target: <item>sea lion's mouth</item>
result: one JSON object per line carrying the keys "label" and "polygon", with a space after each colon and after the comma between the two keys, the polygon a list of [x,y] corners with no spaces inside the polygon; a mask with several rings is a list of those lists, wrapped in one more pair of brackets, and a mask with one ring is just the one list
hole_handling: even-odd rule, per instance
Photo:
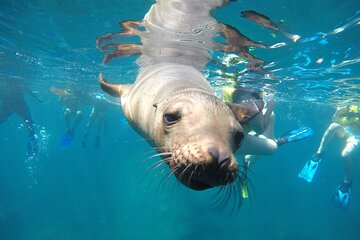
{"label": "sea lion's mouth", "polygon": [[177,179],[184,185],[194,190],[200,191],[205,190],[211,188],[229,184],[235,181],[237,174],[234,172],[227,169],[218,170],[214,172],[213,169],[209,169],[208,167],[200,166],[201,165],[193,166],[179,165],[175,167],[177,168],[170,167],[174,174]]}
{"label": "sea lion's mouth", "polygon": [[215,187],[213,186],[212,186],[203,182],[195,180],[191,180],[192,181],[188,182],[188,185],[187,186],[192,189],[195,190],[200,191],[204,190]]}

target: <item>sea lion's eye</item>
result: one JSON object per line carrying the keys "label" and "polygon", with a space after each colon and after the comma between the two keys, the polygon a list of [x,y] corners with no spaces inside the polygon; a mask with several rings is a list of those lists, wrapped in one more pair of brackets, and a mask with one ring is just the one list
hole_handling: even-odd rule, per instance
{"label": "sea lion's eye", "polygon": [[180,120],[181,117],[180,117],[179,113],[165,113],[163,117],[165,124],[170,125],[172,125],[176,123]]}
{"label": "sea lion's eye", "polygon": [[235,134],[234,139],[234,143],[237,150],[239,148],[244,137],[244,133],[241,131],[237,131]]}

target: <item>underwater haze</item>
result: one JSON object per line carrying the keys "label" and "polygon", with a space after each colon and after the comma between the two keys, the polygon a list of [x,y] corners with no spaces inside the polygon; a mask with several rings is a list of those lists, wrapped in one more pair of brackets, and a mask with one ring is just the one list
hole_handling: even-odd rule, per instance
{"label": "underwater haze", "polygon": [[[353,151],[353,176],[349,207],[347,211],[333,206],[332,196],[343,179],[343,161],[340,155],[344,142],[336,138],[330,142],[313,181],[309,183],[299,178],[298,174],[316,150],[324,132],[330,124],[337,107],[352,104],[360,106],[360,0],[324,0],[310,1],[280,0],[276,1],[254,0],[236,0],[211,12],[217,21],[231,25],[255,43],[262,43],[265,47],[251,46],[244,51],[249,54],[238,57],[236,63],[225,70],[219,66],[229,66],[223,61],[231,54],[208,49],[211,60],[202,70],[218,96],[222,98],[222,89],[230,83],[253,90],[265,92],[266,98],[275,100],[275,135],[279,136],[285,132],[308,125],[315,133],[304,140],[283,145],[272,156],[262,156],[252,164],[248,176],[249,198],[242,199],[240,209],[231,198],[220,205],[213,204],[218,198],[218,189],[195,191],[187,188],[177,180],[167,167],[156,165],[160,158],[151,158],[156,153],[146,140],[135,132],[123,115],[119,100],[104,93],[98,83],[99,72],[115,83],[133,83],[139,71],[138,55],[117,57],[106,63],[103,58],[114,49],[101,49],[96,40],[100,37],[123,30],[118,23],[127,20],[141,21],[155,1],[149,0],[28,0],[0,0],[0,240],[52,240],[189,239],[220,240],[224,239],[325,240],[360,240],[360,150]],[[244,10],[252,10],[264,14],[279,26],[279,31],[270,30],[240,15]],[[72,111],[71,127],[67,130],[65,96],[76,96],[81,102],[71,101],[72,107],[83,112]],[[94,110],[94,101],[107,99],[106,106],[101,105],[91,128],[87,126]],[[23,121],[18,105],[24,103],[28,106],[33,122]],[[142,44],[138,35],[125,38],[116,37],[117,45],[128,42]],[[23,91],[24,101],[11,101],[19,91]],[[32,146],[31,130],[35,133],[36,149]],[[9,108],[15,112],[2,120]],[[239,192],[224,197],[234,198]]]}

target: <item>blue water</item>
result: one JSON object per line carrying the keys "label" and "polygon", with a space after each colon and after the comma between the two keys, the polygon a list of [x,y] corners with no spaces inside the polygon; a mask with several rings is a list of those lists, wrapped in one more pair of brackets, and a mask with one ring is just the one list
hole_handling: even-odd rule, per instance
{"label": "blue water", "polygon": [[[109,108],[105,113],[107,124],[99,150],[94,147],[95,129],[90,132],[86,148],[81,148],[81,138],[92,106],[83,106],[83,119],[70,146],[64,149],[58,145],[65,130],[63,111],[57,97],[48,90],[52,87],[62,88],[77,86],[89,92],[101,93],[97,80],[99,72],[104,72],[108,78],[120,83],[133,83],[138,70],[134,57],[115,60],[107,65],[102,64],[103,54],[95,45],[96,38],[107,33],[120,31],[117,22],[125,20],[141,20],[154,2],[149,0],[123,0],[119,1],[47,0],[18,1],[2,0],[0,4],[0,81],[21,81],[41,97],[43,104],[28,95],[24,98],[30,109],[39,143],[39,153],[33,157],[26,154],[27,131],[20,117],[13,115],[0,125],[0,240],[118,239],[285,239],[302,240],[359,239],[360,205],[360,152],[353,156],[353,184],[349,209],[345,212],[332,207],[331,196],[343,178],[343,164],[340,157],[341,141],[332,140],[312,184],[301,181],[297,175],[311,155],[315,152],[323,133],[329,124],[337,104],[350,101],[360,103],[360,4],[359,0],[277,1],[237,1],[213,13],[219,21],[232,25],[253,40],[270,46],[279,43],[287,43],[283,47],[268,49],[255,49],[250,52],[265,61],[272,76],[248,76],[242,80],[246,86],[270,89],[277,101],[275,131],[276,135],[304,125],[311,127],[316,132],[310,138],[283,146],[272,156],[262,157],[254,164],[249,177],[252,183],[249,199],[245,199],[239,212],[233,213],[228,208],[214,209],[210,203],[217,190],[198,192],[190,190],[178,183],[173,176],[163,183],[161,169],[150,171],[149,167],[156,159],[146,159],[153,154],[150,145],[128,125],[119,107]],[[240,12],[249,9],[264,13],[277,22],[284,20],[281,25],[287,32],[302,36],[298,42],[293,42],[281,35],[240,17]],[[214,69],[204,69],[215,89],[221,88],[225,84],[214,75]],[[0,93],[6,92],[7,88],[2,88]]]}

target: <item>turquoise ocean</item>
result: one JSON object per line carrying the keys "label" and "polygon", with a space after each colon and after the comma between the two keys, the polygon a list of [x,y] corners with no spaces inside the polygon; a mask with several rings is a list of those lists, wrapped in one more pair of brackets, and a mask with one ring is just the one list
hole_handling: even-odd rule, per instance
{"label": "turquoise ocean", "polygon": [[[133,83],[138,72],[135,56],[118,58],[107,64],[101,63],[105,54],[96,47],[96,40],[99,36],[122,30],[117,23],[126,20],[141,20],[155,0],[28,0],[0,0],[0,83],[6,81],[7,85],[1,85],[0,93],[8,92],[7,86],[20,81],[41,98],[42,104],[27,94],[25,99],[32,116],[40,150],[36,155],[27,155],[27,130],[21,118],[14,113],[0,125],[0,240],[65,240],[208,239],[338,240],[356,240],[360,238],[360,150],[353,154],[353,181],[349,208],[346,212],[333,207],[331,197],[343,178],[343,163],[339,154],[344,143],[336,138],[331,142],[312,182],[308,183],[298,178],[298,174],[310,157],[314,154],[338,104],[350,102],[360,105],[360,0],[324,0],[310,1],[280,0],[276,1],[254,0],[239,0],[213,12],[217,20],[235,27],[249,38],[275,48],[251,48],[250,53],[263,60],[269,74],[244,74],[238,80],[245,88],[269,89],[276,102],[275,136],[302,126],[312,127],[314,134],[305,140],[281,146],[274,155],[261,157],[251,167],[248,199],[243,199],[241,207],[238,211],[233,210],[231,200],[219,209],[211,204],[218,190],[193,191],[180,184],[173,176],[163,180],[169,170],[151,167],[158,159],[148,159],[154,152],[151,147],[127,122],[119,106],[108,108],[104,114],[106,123],[101,135],[100,148],[95,147],[95,127],[90,132],[86,147],[82,147],[81,140],[91,108],[90,104],[82,106],[83,118],[76,131],[74,139],[68,147],[61,147],[60,141],[65,129],[63,110],[58,97],[49,90],[53,87],[63,89],[75,86],[89,93],[104,94],[98,85],[98,76],[101,72],[114,83]],[[281,34],[262,27],[242,17],[240,13],[245,10],[254,10],[267,16],[287,32],[301,36],[295,43]],[[217,91],[227,84],[217,73],[216,66],[210,65],[203,72]],[[246,65],[237,66],[241,72]],[[214,53],[214,58],[222,58]]]}

